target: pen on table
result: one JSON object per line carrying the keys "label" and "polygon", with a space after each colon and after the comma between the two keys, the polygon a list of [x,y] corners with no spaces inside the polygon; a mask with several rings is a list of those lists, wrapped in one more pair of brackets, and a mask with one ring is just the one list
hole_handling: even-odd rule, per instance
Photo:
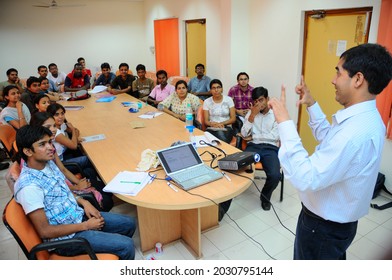
{"label": "pen on table", "polygon": [[120,181],[120,183],[128,183],[137,184],[141,184],[141,182],[129,181]]}
{"label": "pen on table", "polygon": [[229,181],[231,181],[230,177],[224,172],[223,171],[221,172],[224,177]]}
{"label": "pen on table", "polygon": [[173,185],[168,182],[167,181],[167,185],[176,192],[178,192],[178,191]]}
{"label": "pen on table", "polygon": [[152,176],[151,177],[148,183],[149,184],[151,184],[153,182],[157,175],[155,174]]}

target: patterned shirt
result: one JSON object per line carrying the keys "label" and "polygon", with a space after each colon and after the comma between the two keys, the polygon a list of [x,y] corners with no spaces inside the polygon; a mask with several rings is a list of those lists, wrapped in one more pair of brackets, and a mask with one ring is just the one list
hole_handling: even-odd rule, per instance
{"label": "patterned shirt", "polygon": [[154,87],[154,82],[152,79],[148,78],[147,78],[143,81],[140,79],[136,79],[132,84],[132,91],[134,92],[138,91],[139,93],[139,98],[141,98],[149,95],[153,89]]}
{"label": "patterned shirt", "polygon": [[246,91],[242,91],[240,86],[238,84],[232,87],[231,87],[228,93],[229,97],[233,98],[234,103],[237,110],[250,109],[250,103],[251,105],[253,101],[252,98],[252,93],[253,87],[249,85]]}
{"label": "patterned shirt", "polygon": [[[76,201],[72,193],[68,187],[65,178],[63,174],[52,160],[49,160],[44,169],[40,170],[29,168],[26,163],[23,163],[23,167],[20,175],[15,184],[15,197],[17,202],[21,204],[26,214],[28,214],[38,209],[44,209],[48,221],[50,225],[72,224],[81,223],[83,218],[84,210],[78,206]],[[53,240],[59,240],[72,238],[74,234],[73,234],[52,239]]]}
{"label": "patterned shirt", "polygon": [[180,100],[177,94],[178,93],[173,93],[170,95],[162,101],[162,104],[167,108],[176,114],[183,115],[187,114],[186,113],[187,104],[190,103],[192,108],[192,112],[196,112],[200,105],[201,105],[200,100],[198,97],[192,94],[188,93],[186,97],[183,101]]}

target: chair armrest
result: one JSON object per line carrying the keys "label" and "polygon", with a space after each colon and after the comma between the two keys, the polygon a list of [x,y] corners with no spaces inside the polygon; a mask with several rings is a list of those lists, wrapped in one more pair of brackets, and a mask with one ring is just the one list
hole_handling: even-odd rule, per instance
{"label": "chair armrest", "polygon": [[237,138],[237,143],[236,143],[237,145],[236,146],[238,149],[245,150],[248,141],[252,140],[252,136],[244,137],[241,133],[237,133],[235,137]]}
{"label": "chair armrest", "polygon": [[41,251],[54,250],[52,249],[64,248],[68,247],[72,245],[78,246],[84,248],[86,253],[89,255],[92,260],[99,260],[91,247],[91,246],[87,240],[83,238],[70,238],[72,239],[68,239],[55,241],[44,242],[37,245],[33,247],[28,256],[29,260],[36,260],[36,254]]}
{"label": "chair armrest", "polygon": [[83,171],[83,170],[79,164],[75,162],[62,162],[64,166],[65,167],[71,171],[72,173],[77,174],[77,173],[81,174],[82,178],[86,177]]}

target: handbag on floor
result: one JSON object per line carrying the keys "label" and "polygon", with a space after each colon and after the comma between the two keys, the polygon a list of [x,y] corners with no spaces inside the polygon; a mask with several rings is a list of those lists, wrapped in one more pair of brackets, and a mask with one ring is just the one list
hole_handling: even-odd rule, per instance
{"label": "handbag on floor", "polygon": [[[373,199],[378,196],[381,191],[382,190],[389,194],[390,195],[392,195],[392,193],[386,188],[385,183],[385,175],[381,173],[378,173],[373,195],[372,199]],[[382,205],[372,204],[371,202],[370,207],[375,208],[373,209],[383,210],[392,207],[392,201]]]}

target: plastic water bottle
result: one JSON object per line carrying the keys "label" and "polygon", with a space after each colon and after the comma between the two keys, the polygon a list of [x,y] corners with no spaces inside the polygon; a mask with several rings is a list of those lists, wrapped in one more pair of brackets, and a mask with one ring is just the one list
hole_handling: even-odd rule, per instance
{"label": "plastic water bottle", "polygon": [[185,120],[186,124],[186,128],[190,127],[192,126],[193,128],[193,113],[192,108],[190,103],[187,104]]}
{"label": "plastic water bottle", "polygon": [[193,132],[194,130],[194,126],[187,126],[187,128],[189,132],[189,137],[190,141],[193,145],[195,149],[196,150],[197,150],[196,139]]}

